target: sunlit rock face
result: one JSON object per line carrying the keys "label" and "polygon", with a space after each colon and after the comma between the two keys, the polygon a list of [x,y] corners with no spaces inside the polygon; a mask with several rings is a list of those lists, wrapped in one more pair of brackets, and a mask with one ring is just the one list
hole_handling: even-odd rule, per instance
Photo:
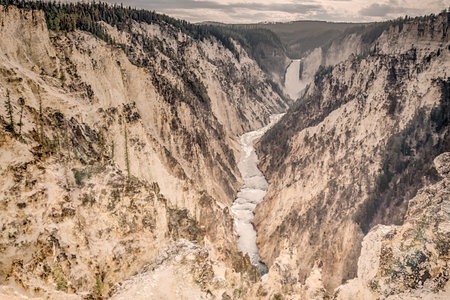
{"label": "sunlit rock face", "polygon": [[441,153],[450,150],[448,116],[450,55],[448,29],[448,12],[438,16],[409,20],[386,29],[373,43],[373,47],[367,55],[353,56],[333,67],[321,69],[304,93],[277,125],[265,134],[257,145],[257,153],[260,158],[259,166],[269,182],[269,188],[265,199],[256,209],[255,223],[261,259],[270,267],[276,268],[285,282],[293,285],[297,282],[303,283],[319,260],[321,266],[323,282],[329,293],[346,280],[357,276],[357,263],[360,256],[362,239],[377,224],[402,224],[409,201],[422,187],[440,180],[432,165],[433,159]]}
{"label": "sunlit rock face", "polygon": [[[132,22],[122,31],[103,22],[103,27],[116,44],[109,44],[84,31],[62,32],[48,31],[43,11],[18,10],[17,7],[0,7],[0,113],[2,125],[0,131],[0,217],[2,229],[0,236],[0,285],[8,284],[32,296],[54,295],[53,298],[107,296],[113,286],[135,274],[173,243],[182,238],[197,243],[207,251],[211,259],[219,260],[230,276],[236,271],[245,283],[256,279],[256,271],[238,251],[230,207],[243,181],[237,165],[240,156],[239,135],[266,125],[271,114],[285,110],[286,104],[267,82],[267,76],[237,43],[238,58],[214,38],[194,39],[162,20],[151,24]],[[9,111],[14,121],[13,126],[9,125]],[[149,40],[156,46],[150,51],[148,46]]]}
{"label": "sunlit rock face", "polygon": [[[347,299],[381,297],[396,299],[448,299],[448,159],[449,145],[449,59],[448,14],[393,23],[365,47],[356,33],[332,42],[328,49],[316,49],[292,67],[293,85],[300,99],[286,115],[253,146],[274,114],[285,111],[287,106],[256,62],[233,40],[234,52],[214,37],[194,38],[163,18],[150,24],[131,21],[121,28],[99,23],[112,40],[108,43],[85,31],[48,31],[44,12],[0,7],[0,250],[0,298],[73,299],[160,299],[317,299],[328,298]],[[255,266],[262,260],[270,268],[263,279]],[[288,65],[285,56],[276,54],[282,58],[276,72]]]}

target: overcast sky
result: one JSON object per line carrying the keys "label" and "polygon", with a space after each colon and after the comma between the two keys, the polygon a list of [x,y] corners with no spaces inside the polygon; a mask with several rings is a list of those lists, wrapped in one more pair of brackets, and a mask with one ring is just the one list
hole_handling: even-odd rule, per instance
{"label": "overcast sky", "polygon": [[164,13],[174,17],[184,19],[192,22],[213,21],[229,23],[251,23],[269,21],[278,21],[311,20],[344,21],[358,22],[363,21],[379,21],[407,15],[413,16],[437,13],[450,6],[449,0],[325,0],[121,0],[105,0],[111,3],[115,2]]}

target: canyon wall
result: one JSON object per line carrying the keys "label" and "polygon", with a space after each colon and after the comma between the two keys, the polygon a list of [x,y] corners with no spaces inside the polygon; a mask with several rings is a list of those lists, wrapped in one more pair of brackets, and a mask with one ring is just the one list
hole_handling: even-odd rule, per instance
{"label": "canyon wall", "polygon": [[[286,111],[287,105],[260,67],[237,42],[218,36],[195,33],[166,16],[143,22],[130,19],[118,23],[98,21],[102,34],[78,30],[49,30],[45,12],[11,6],[0,6],[0,258],[0,296],[55,299],[142,298],[290,299],[375,297],[447,297],[448,285],[448,164],[449,138],[450,52],[448,32],[449,14],[391,22],[382,32],[349,33],[304,58],[299,80],[304,93],[285,115],[257,144],[260,166],[270,184],[265,201],[257,207],[255,220],[261,257],[270,269],[262,281],[249,259],[238,252],[230,206],[243,182],[237,166],[240,155],[238,136],[267,124],[271,114]],[[128,10],[118,7],[97,6],[112,14]],[[287,64],[284,53],[274,53],[282,59],[276,74]],[[50,21],[70,22],[71,14]],[[275,61],[268,59],[268,73]]]}
{"label": "canyon wall", "polygon": [[449,89],[450,51],[448,29],[448,13],[443,11],[440,15],[406,20],[391,24],[373,43],[374,47],[365,55],[354,55],[333,67],[321,68],[305,91],[278,124],[266,133],[257,146],[261,169],[269,180],[269,189],[264,202],[257,207],[255,221],[261,258],[284,284],[291,287],[306,280],[316,270],[320,270],[325,288],[331,293],[336,286],[357,275],[357,263],[361,250],[361,242],[367,232],[377,224],[402,224],[408,202],[422,186],[439,181],[439,177],[432,166],[433,159],[442,152],[449,151]]}
{"label": "canyon wall", "polygon": [[[14,6],[0,6],[0,123],[0,198],[1,202],[0,267],[0,283],[15,287],[31,295],[62,299],[69,296],[93,298],[110,294],[114,286],[140,271],[180,238],[197,243],[215,260],[219,261],[229,283],[235,277],[242,281],[257,279],[252,266],[237,251],[230,206],[242,181],[236,165],[240,155],[238,136],[244,132],[263,126],[272,113],[286,110],[286,104],[267,82],[267,77],[239,45],[235,44],[238,57],[213,37],[196,39],[162,20],[151,23],[128,21],[125,29],[100,23],[113,42],[106,42],[85,31],[48,31],[43,11],[19,9]],[[205,294],[207,289],[205,285],[198,288]]]}
{"label": "canyon wall", "polygon": [[[291,66],[287,70],[285,77],[285,90],[292,99],[298,99],[307,86],[314,80],[314,76],[320,67],[326,67],[333,66],[345,60],[351,55],[358,55],[370,48],[370,45],[363,42],[361,34],[353,33],[343,35],[331,41],[325,46],[313,49],[306,55],[300,59],[293,61]],[[289,70],[291,74],[287,74]]]}
{"label": "canyon wall", "polygon": [[450,181],[450,153],[446,152],[437,157],[434,161],[435,168],[442,178],[437,183],[429,185],[418,191],[417,195],[410,200],[404,222],[401,226],[389,225],[377,225],[365,237],[362,244],[361,256],[358,261],[357,277],[337,289],[334,296],[335,299],[352,299],[356,297],[366,299],[376,299],[381,296],[387,299],[447,299],[450,295],[450,284],[448,279],[450,234]]}

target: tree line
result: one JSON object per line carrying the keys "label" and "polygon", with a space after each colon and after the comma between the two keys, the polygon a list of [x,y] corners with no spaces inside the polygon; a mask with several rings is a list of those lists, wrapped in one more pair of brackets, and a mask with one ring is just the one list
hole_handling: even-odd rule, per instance
{"label": "tree line", "polygon": [[11,5],[16,6],[21,9],[40,10],[44,12],[48,29],[55,31],[68,31],[81,30],[89,32],[106,41],[111,43],[111,38],[99,22],[102,21],[121,30],[129,31],[132,21],[154,24],[167,23],[196,39],[203,39],[212,36],[216,38],[227,48],[235,54],[236,50],[229,37],[223,32],[212,26],[196,25],[183,20],[176,19],[163,14],[159,14],[154,11],[133,8],[129,6],[117,5],[113,5],[102,2],[87,2],[68,3],[41,1],[7,0],[0,0],[0,5],[7,7]]}

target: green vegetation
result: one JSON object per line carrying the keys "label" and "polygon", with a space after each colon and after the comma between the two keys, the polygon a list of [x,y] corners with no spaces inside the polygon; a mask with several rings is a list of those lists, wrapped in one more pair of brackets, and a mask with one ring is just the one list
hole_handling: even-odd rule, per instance
{"label": "green vegetation", "polygon": [[243,46],[244,48],[252,58],[256,60],[259,65],[263,70],[267,71],[267,67],[265,65],[265,59],[273,53],[276,52],[285,54],[285,49],[278,36],[273,32],[267,29],[261,28],[252,28],[251,26],[243,25],[233,25],[229,26],[217,27],[222,29],[223,33],[229,36]]}
{"label": "green vegetation", "polygon": [[320,21],[294,21],[296,22],[280,23],[272,23],[248,25],[257,28],[266,29],[275,33],[279,38],[284,48],[285,47],[287,56],[293,59],[298,58],[302,58],[315,48],[323,46],[342,35],[347,30],[355,27],[359,27],[363,24],[353,23],[335,23]]}
{"label": "green vegetation", "polygon": [[84,170],[72,169],[74,175],[75,181],[77,185],[82,186],[85,178],[90,178],[91,176],[92,175],[88,172]]}
{"label": "green vegetation", "polygon": [[275,300],[279,300],[283,299],[283,297],[281,293],[277,293],[273,295],[273,299]]}
{"label": "green vegetation", "polygon": [[45,141],[45,135],[43,127],[43,114],[42,103],[42,99],[38,90],[39,106],[39,115],[37,120],[37,124],[38,128],[37,129],[39,141],[41,145],[44,145]]}
{"label": "green vegetation", "polygon": [[131,177],[130,164],[129,158],[128,143],[128,136],[126,122],[126,118],[123,119],[124,127],[124,142],[125,160],[127,172],[127,178],[129,182]]}
{"label": "green vegetation", "polygon": [[61,82],[61,86],[64,87],[65,85],[66,80],[65,71],[61,69],[60,72],[60,76],[59,78]]}
{"label": "green vegetation", "polygon": [[[0,0],[0,5],[14,5],[23,9],[29,9],[44,10],[48,29],[56,31],[68,31],[81,30],[89,32],[109,43],[115,43],[99,22],[104,22],[119,29],[135,35],[131,30],[132,21],[142,22],[150,24],[169,24],[195,39],[200,40],[213,37],[238,58],[239,54],[232,40],[237,40],[260,64],[261,60],[259,45],[265,44],[285,52],[282,44],[277,35],[268,29],[262,28],[255,28],[237,25],[227,26],[215,24],[192,24],[186,21],[173,18],[163,14],[159,14],[152,11],[127,7],[122,5],[111,5],[103,2],[81,3],[83,2],[71,3],[36,1],[10,0]],[[143,40],[140,36],[145,50],[151,51],[156,47],[161,50],[162,44],[148,39]],[[120,45],[128,55],[132,49],[124,45]],[[64,73],[61,73],[61,81],[64,81]]]}
{"label": "green vegetation", "polygon": [[39,143],[39,153],[40,157],[45,158],[52,154],[55,154],[60,147],[60,143],[58,133],[54,134],[52,138],[50,138],[45,134],[44,127],[44,119],[42,103],[42,99],[40,94],[38,90],[38,93],[39,110],[37,116],[35,113],[35,123],[36,127],[31,133],[35,141]]}
{"label": "green vegetation", "polygon": [[216,27],[225,35],[230,37],[241,45],[245,49],[249,56],[255,60],[263,71],[270,73],[278,73],[281,79],[284,75],[286,65],[282,63],[286,58],[286,50],[277,34],[266,28],[262,28],[255,25],[231,25],[215,23],[209,27]]}
{"label": "green vegetation", "polygon": [[21,136],[22,128],[23,124],[22,121],[23,117],[23,113],[25,102],[24,98],[20,97],[18,100],[18,102],[21,108],[19,120],[19,123],[17,124],[19,127],[19,131],[18,135]]}
{"label": "green vegetation", "polygon": [[191,241],[197,241],[200,245],[204,238],[204,231],[196,220],[191,217],[187,209],[183,209],[173,208],[168,207],[167,209],[168,231],[173,240],[176,240],[180,238],[184,238]]}
{"label": "green vegetation", "polygon": [[243,287],[234,289],[233,294],[234,298],[241,298],[241,297],[243,293],[243,289],[241,288]]}
{"label": "green vegetation", "polygon": [[160,188],[158,183],[157,182],[153,182],[151,185],[151,187],[156,195],[159,195],[160,193]]}
{"label": "green vegetation", "polygon": [[11,103],[9,90],[7,90],[6,100],[5,102],[5,106],[7,113],[9,121],[10,122],[6,124],[5,128],[6,130],[11,132],[11,133],[15,134],[14,120],[13,117],[13,109]]}
{"label": "green vegetation", "polygon": [[385,30],[392,26],[397,27],[399,32],[401,32],[405,23],[411,20],[416,20],[421,21],[434,19],[436,15],[432,14],[428,16],[417,17],[413,19],[407,16],[390,21],[373,23],[336,23],[320,21],[299,21],[284,23],[276,23],[245,25],[250,28],[262,28],[267,29],[273,32],[278,36],[286,50],[287,56],[293,59],[304,57],[314,49],[320,47],[326,51],[335,40],[341,39],[353,33],[360,34],[364,43],[369,44],[373,43]]}
{"label": "green vegetation", "polygon": [[450,253],[450,237],[448,236],[439,236],[438,238],[437,236],[436,246],[439,256],[448,256]]}
{"label": "green vegetation", "polygon": [[285,96],[283,91],[282,90],[279,85],[270,79],[266,79],[266,84],[269,84],[272,88],[274,92],[278,94],[281,98],[282,99],[287,103],[289,103],[290,99],[287,98],[287,96]]}
{"label": "green vegetation", "polygon": [[103,128],[100,128],[100,129],[97,135],[97,139],[99,147],[99,151],[98,156],[102,163],[104,163],[105,154],[106,150],[106,140],[105,136],[103,132]]}
{"label": "green vegetation", "polygon": [[111,144],[111,160],[114,161],[115,151],[115,144],[114,139]]}
{"label": "green vegetation", "polygon": [[[141,67],[148,67],[152,72],[152,58],[156,53],[156,49],[168,57],[180,69],[185,88],[174,86],[165,80],[164,76],[158,76],[153,71],[153,83],[165,98],[172,102],[179,100],[194,106],[193,97],[204,103],[209,103],[209,98],[204,85],[174,52],[170,47],[165,47],[163,42],[157,38],[153,38],[133,31],[132,26],[133,21],[160,25],[164,27],[168,25],[173,27],[197,40],[214,38],[234,55],[239,60],[239,53],[233,40],[238,42],[260,66],[265,71],[276,69],[279,74],[284,73],[284,67],[278,63],[280,59],[284,59],[285,48],[276,34],[268,29],[242,25],[194,24],[150,11],[128,7],[121,5],[113,5],[101,2],[97,3],[69,3],[38,1],[8,0],[0,0],[0,5],[14,5],[22,9],[29,9],[42,10],[45,15],[47,26],[49,30],[70,32],[76,30],[81,30],[89,32],[110,44],[121,47],[132,63]],[[132,44],[139,43],[148,57],[137,56],[133,46],[117,43],[107,32],[101,22],[105,22],[119,30],[127,32],[132,40]],[[60,76],[61,85],[65,85],[65,73],[61,69]],[[276,88],[278,94],[282,95],[279,88]]]}
{"label": "green vegetation", "polygon": [[113,191],[112,189],[110,196],[111,194],[111,199],[107,206],[108,210],[114,210],[116,206],[116,205],[120,200],[120,191],[118,189],[114,189]]}
{"label": "green vegetation", "polygon": [[77,170],[73,170],[75,180],[77,185],[81,185],[82,183],[82,178],[83,180],[82,174],[83,173]]}
{"label": "green vegetation", "polygon": [[91,207],[95,202],[96,204],[96,200],[93,195],[89,194],[86,194],[86,193],[82,195],[81,200],[83,206],[87,205],[88,203]]}
{"label": "green vegetation", "polygon": [[364,28],[363,33],[361,37],[362,42],[365,43],[370,44],[380,37],[383,32],[391,26],[391,22],[385,22],[381,23],[377,23],[371,26],[367,27]]}
{"label": "green vegetation", "polygon": [[60,265],[56,264],[55,264],[53,268],[53,270],[52,274],[55,281],[57,290],[67,292],[68,288],[68,283],[66,279],[62,269]]}
{"label": "green vegetation", "polygon": [[323,78],[328,75],[333,71],[333,66],[324,66],[320,65],[318,70],[317,71],[314,76],[314,81],[315,85],[317,85],[322,82]]}
{"label": "green vegetation", "polygon": [[378,281],[379,280],[374,279],[372,281],[371,279],[368,283],[369,288],[373,291],[377,292],[380,287],[380,285]]}
{"label": "green vegetation", "polygon": [[[434,107],[431,112],[430,117],[436,131],[436,132],[441,133],[447,128],[450,123],[450,83],[448,79],[446,82],[444,81],[441,82],[441,92],[440,107]],[[448,138],[448,132],[447,135]]]}
{"label": "green vegetation", "polygon": [[104,287],[104,283],[103,279],[101,275],[97,275],[95,288],[95,292],[96,296],[102,298],[104,291],[103,293]]}
{"label": "green vegetation", "polygon": [[[413,197],[424,184],[424,178],[429,182],[436,182],[439,178],[432,165],[433,159],[441,153],[450,151],[450,134],[448,130],[450,117],[450,80],[438,82],[441,89],[441,97],[439,106],[435,107],[428,113],[423,109],[418,111],[402,132],[393,135],[389,140],[385,150],[383,165],[372,192],[368,199],[359,206],[353,218],[360,226],[364,233],[368,232],[372,222],[376,216],[390,223],[401,223],[402,219],[394,218],[405,213],[407,200]],[[391,215],[383,215],[383,212],[389,212]]]}
{"label": "green vegetation", "polygon": [[202,39],[210,37],[214,37],[218,40],[228,49],[236,55],[238,54],[234,46],[226,32],[219,27],[215,26],[190,24],[186,21],[177,19],[150,11],[128,7],[122,5],[111,5],[104,2],[93,3],[69,3],[38,1],[6,0],[0,0],[0,5],[14,5],[19,8],[26,9],[43,10],[45,14],[47,25],[50,30],[61,31],[73,31],[77,29],[89,32],[108,42],[114,42],[106,32],[99,22],[102,21],[116,27],[120,30],[130,31],[131,21],[144,22],[149,24],[158,23],[167,23],[196,39]]}
{"label": "green vegetation", "polygon": [[210,101],[209,97],[207,93],[207,90],[202,81],[198,79],[194,72],[190,71],[184,71],[182,74],[182,78],[183,80],[187,85],[193,93],[193,94],[197,96],[200,101],[204,103],[208,103]]}
{"label": "green vegetation", "polygon": [[[382,33],[391,27],[397,27],[398,32],[402,31],[405,23],[412,21],[417,21],[421,22],[429,20],[433,20],[437,17],[435,14],[431,14],[427,16],[422,16],[411,18],[407,16],[398,18],[394,20],[391,20],[383,22],[370,23],[370,24],[353,27],[348,28],[343,35],[348,35],[353,33],[360,34],[363,43],[370,44],[372,43],[380,37]],[[445,9],[442,13],[447,13]],[[418,30],[420,31],[420,27]]]}
{"label": "green vegetation", "polygon": [[[23,97],[18,98],[18,103],[20,107],[19,123],[15,123],[14,118],[14,110],[11,101],[10,93],[7,89],[6,100],[4,105],[7,113],[7,120],[5,123],[5,130],[10,132],[12,133],[14,137],[19,138],[22,142],[23,140],[21,134],[22,134],[22,130],[23,122],[22,124],[24,105],[25,107],[25,101]],[[16,125],[19,127],[18,132],[16,130]]]}
{"label": "green vegetation", "polygon": [[383,32],[388,29],[391,25],[402,24],[404,20],[402,18],[398,18],[400,19],[383,22],[379,22],[366,24],[348,28],[341,36],[346,36],[352,34],[357,34],[361,35],[361,39],[363,43],[370,44],[380,37]]}

